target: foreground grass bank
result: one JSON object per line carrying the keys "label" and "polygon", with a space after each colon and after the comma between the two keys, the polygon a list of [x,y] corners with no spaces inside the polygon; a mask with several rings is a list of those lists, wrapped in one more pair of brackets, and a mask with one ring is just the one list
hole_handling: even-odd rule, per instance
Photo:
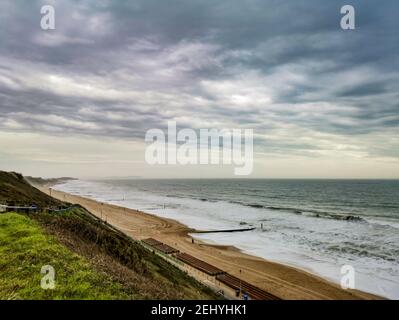
{"label": "foreground grass bank", "polygon": [[[45,215],[28,216],[23,214],[13,213],[0,214],[0,300],[15,299],[202,299],[214,299],[215,295],[208,289],[158,257],[140,247],[132,241],[117,234],[111,229],[90,224],[90,218],[82,209],[76,209],[61,216]],[[41,286],[41,280],[44,276],[41,272],[41,267],[49,265],[55,269],[55,288],[44,290]]]}
{"label": "foreground grass bank", "polygon": [[[27,214],[23,213],[0,213],[0,299],[171,299],[214,299],[219,298],[209,289],[158,256],[147,250],[138,242],[100,220],[82,207],[76,206],[51,198],[28,183],[22,175],[0,171],[0,204],[19,204],[27,207],[34,203],[44,208],[51,206],[69,208],[60,212],[48,213],[44,212]],[[40,287],[41,280],[44,275],[39,272],[44,265],[54,266],[56,286],[54,290],[45,290]]]}
{"label": "foreground grass bank", "polygon": [[[46,233],[42,227],[35,221],[25,216],[15,213],[0,214],[0,299],[126,299],[133,296],[105,273],[95,270],[86,259],[77,255],[62,245],[52,236]],[[40,273],[43,265],[51,265],[55,270],[55,288],[44,290],[41,286],[41,280],[44,275]]]}

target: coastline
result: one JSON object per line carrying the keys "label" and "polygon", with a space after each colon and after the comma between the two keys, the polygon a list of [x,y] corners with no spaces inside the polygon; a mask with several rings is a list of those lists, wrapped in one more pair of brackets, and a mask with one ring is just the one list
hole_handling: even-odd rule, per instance
{"label": "coastline", "polygon": [[[368,293],[356,290],[344,290],[338,285],[318,276],[291,266],[269,261],[243,252],[236,247],[205,243],[196,239],[194,244],[190,235],[196,231],[177,221],[136,210],[99,202],[91,199],[73,195],[60,191],[52,189],[51,196],[60,200],[81,205],[94,214],[130,236],[139,240],[152,237],[218,267],[283,299],[335,299],[339,300],[362,299],[382,299],[381,297]],[[41,187],[40,190],[49,194],[49,187]]]}

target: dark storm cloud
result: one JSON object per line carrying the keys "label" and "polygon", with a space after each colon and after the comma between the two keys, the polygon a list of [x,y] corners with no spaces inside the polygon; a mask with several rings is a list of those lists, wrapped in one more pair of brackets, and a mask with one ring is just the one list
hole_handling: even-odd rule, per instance
{"label": "dark storm cloud", "polygon": [[[40,131],[57,134],[105,135],[126,138],[142,139],[146,130],[156,127],[164,128],[168,120],[177,120],[180,126],[250,127],[262,135],[281,135],[281,144],[263,139],[261,144],[273,152],[278,149],[298,152],[319,147],[318,143],[283,141],[293,127],[312,135],[325,134],[348,136],[388,131],[397,133],[399,114],[397,102],[399,77],[397,1],[334,1],[298,0],[284,1],[245,0],[213,1],[209,0],[137,1],[56,1],[56,30],[47,32],[40,29],[40,8],[46,1],[2,1],[0,5],[0,129],[15,131]],[[342,31],[339,26],[341,6],[350,3],[356,7],[357,31]]]}
{"label": "dark storm cloud", "polygon": [[367,83],[359,85],[341,92],[340,96],[345,97],[354,97],[359,96],[357,97],[372,95],[385,93],[387,91],[384,83],[380,83],[376,82],[378,83]]}

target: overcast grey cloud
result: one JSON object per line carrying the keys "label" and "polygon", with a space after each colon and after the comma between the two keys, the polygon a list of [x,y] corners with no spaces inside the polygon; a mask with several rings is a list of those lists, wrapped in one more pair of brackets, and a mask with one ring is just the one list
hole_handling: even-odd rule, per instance
{"label": "overcast grey cloud", "polygon": [[[134,1],[31,1],[18,0],[0,2],[0,130],[4,132],[37,133],[56,136],[111,137],[129,140],[142,140],[147,129],[165,128],[168,120],[176,120],[180,127],[254,128],[257,152],[279,155],[290,154],[318,157],[327,152],[348,151],[363,157],[382,157],[397,160],[399,156],[399,76],[398,1],[390,0],[382,2],[367,0],[338,1],[294,0],[287,1],[267,0],[240,0],[212,1],[208,0]],[[357,28],[354,32],[340,30],[340,7],[345,4],[355,5]],[[44,31],[40,29],[40,6],[52,3],[56,10],[56,30]]]}

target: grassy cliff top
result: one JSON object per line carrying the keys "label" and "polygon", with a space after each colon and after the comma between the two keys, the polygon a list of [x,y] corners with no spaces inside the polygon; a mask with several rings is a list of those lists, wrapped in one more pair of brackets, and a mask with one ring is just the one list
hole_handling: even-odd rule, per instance
{"label": "grassy cliff top", "polygon": [[39,190],[30,185],[27,181],[21,174],[13,172],[8,172],[0,171],[0,204],[4,204],[22,206],[29,206],[34,204],[40,207],[52,207],[61,206],[63,203],[43,193]]}

